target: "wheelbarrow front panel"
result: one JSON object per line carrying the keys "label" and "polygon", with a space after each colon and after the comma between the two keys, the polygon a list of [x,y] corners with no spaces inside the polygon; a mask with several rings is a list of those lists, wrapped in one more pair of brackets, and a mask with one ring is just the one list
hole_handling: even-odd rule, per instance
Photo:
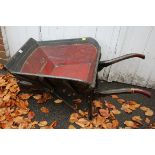
{"label": "wheelbarrow front panel", "polygon": [[16,74],[27,75],[31,75],[35,76],[53,78],[64,79],[68,79],[76,81],[80,81],[86,83],[90,85],[95,86],[95,82],[97,73],[97,69],[100,55],[100,47],[96,41],[94,39],[90,38],[83,39],[79,38],[80,39],[72,39],[53,41],[47,41],[37,42],[33,39],[28,40],[26,44],[22,47],[10,61],[6,66],[10,71]]}

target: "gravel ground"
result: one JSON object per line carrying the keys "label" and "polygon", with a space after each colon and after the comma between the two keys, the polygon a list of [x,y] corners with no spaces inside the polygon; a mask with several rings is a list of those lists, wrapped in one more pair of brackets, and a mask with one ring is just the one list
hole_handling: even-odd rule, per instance
{"label": "gravel ground", "polygon": [[[68,128],[69,124],[69,119],[70,115],[73,111],[64,104],[56,105],[53,101],[57,98],[53,98],[53,99],[42,105],[36,103],[36,102],[34,99],[30,99],[29,104],[30,102],[30,109],[32,109],[36,114],[36,116],[35,120],[42,121],[40,120],[45,120],[49,123],[50,123],[56,120],[58,122],[57,129],[64,129]],[[140,94],[127,94],[117,95],[121,98],[127,100],[125,101],[133,100],[141,104],[150,108],[155,112],[155,90],[143,88],[152,92],[152,97],[150,98],[148,98]],[[133,110],[132,114],[128,114],[123,111],[122,112],[121,114],[116,116],[117,119],[119,120],[120,124],[121,127],[125,127],[124,126],[123,122],[126,120],[131,120],[131,117],[135,115],[139,115],[143,118],[145,118],[144,112],[138,109],[134,111]],[[124,84],[119,83],[115,82],[110,83],[103,81],[99,81],[99,86],[101,89],[103,88],[107,90],[108,89],[122,88],[129,87],[135,87],[135,86]],[[114,99],[113,100],[110,96],[104,98],[105,100],[110,101],[120,110],[121,107],[119,103]],[[43,106],[47,107],[50,111],[48,114],[45,114],[40,111],[40,108]],[[81,109],[84,110],[88,109],[87,108],[87,104],[83,103],[81,105]],[[154,116],[152,117],[151,118],[151,122],[153,121],[154,123],[155,119],[155,116]],[[147,126],[144,122],[144,125],[140,127],[142,128],[147,128]],[[68,97],[68,100],[71,100],[71,97]],[[142,87],[137,87],[140,88]],[[78,128],[76,125],[75,126]]]}

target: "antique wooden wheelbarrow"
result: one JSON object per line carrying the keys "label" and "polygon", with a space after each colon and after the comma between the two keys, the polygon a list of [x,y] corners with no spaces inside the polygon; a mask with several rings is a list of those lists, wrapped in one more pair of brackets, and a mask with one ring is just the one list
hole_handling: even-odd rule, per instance
{"label": "antique wooden wheelbarrow", "polygon": [[80,95],[84,96],[89,106],[89,119],[93,118],[92,117],[92,100],[97,96],[104,96],[113,94],[128,93],[139,93],[149,97],[151,96],[150,92],[141,89],[135,88],[129,88],[109,90],[98,90],[97,75],[103,68],[123,60],[131,58],[136,57],[144,59],[145,57],[144,55],[135,53],[129,54],[110,60],[104,61],[100,61],[101,53],[101,49],[97,41],[92,38],[83,38],[62,40],[46,41],[37,41],[31,38],[17,51],[17,52],[10,60],[6,65],[6,69],[14,75],[18,80],[20,87],[26,87],[29,89],[45,89],[53,93],[58,97],[64,101],[69,107],[73,108],[69,102],[65,99],[62,92],[67,89],[67,91],[73,94]]}

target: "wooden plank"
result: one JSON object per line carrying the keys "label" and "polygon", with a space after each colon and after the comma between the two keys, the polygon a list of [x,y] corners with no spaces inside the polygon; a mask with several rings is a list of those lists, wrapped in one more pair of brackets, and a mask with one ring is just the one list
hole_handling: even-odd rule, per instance
{"label": "wooden plank", "polygon": [[[129,53],[144,53],[144,51],[148,36],[151,28],[149,27],[124,27],[119,38],[117,50],[117,56],[123,55]],[[130,84],[134,81],[134,77],[136,70],[137,72],[137,67],[138,67],[141,60],[137,58],[133,58],[133,59],[126,60],[118,63],[118,64],[113,65],[112,69],[111,69],[109,81],[116,81],[126,83],[130,83]]]}
{"label": "wooden plank", "polygon": [[[101,60],[107,60],[112,58],[113,56],[114,58],[116,45],[117,44],[117,40],[119,35],[120,27],[110,26],[106,26],[108,27],[97,27],[96,36],[96,38],[99,43],[101,47],[101,51],[102,57],[101,55]],[[99,78],[102,79],[107,80],[108,78],[111,67],[111,66],[104,68],[99,74]]]}
{"label": "wooden plank", "polygon": [[14,53],[15,54],[18,49],[19,51],[19,49],[28,39],[32,37],[33,38],[37,40],[39,40],[39,29],[40,31],[39,27],[35,26],[19,26],[21,27],[17,26],[9,26],[5,27],[5,29],[7,37],[10,53],[10,54],[12,57]]}
{"label": "wooden plank", "polygon": [[152,38],[150,37],[154,37],[153,39],[155,39],[155,33],[154,34],[152,33],[154,28],[152,27],[148,27],[150,30],[150,32],[149,32],[147,37],[146,40],[144,51],[143,53],[145,54],[145,60],[140,61],[138,66],[136,68],[134,76],[132,83],[133,85],[146,86],[148,82],[147,81],[151,73],[153,64],[152,57],[153,59],[153,53],[155,52],[151,52],[149,55],[149,51],[154,49],[152,48],[154,47],[150,39]]}
{"label": "wooden plank", "polygon": [[146,80],[146,87],[153,88],[155,89],[155,73],[154,69],[155,65],[155,27],[152,27],[152,32],[151,32],[149,40],[147,45],[145,49],[145,50],[147,54],[146,56],[147,56],[149,66],[144,67],[146,68],[146,70],[142,72],[146,72],[144,73],[148,72]]}
{"label": "wooden plank", "polygon": [[51,40],[64,39],[63,36],[63,27],[61,26],[49,26],[51,27],[47,26],[42,26],[41,29],[41,40],[44,40],[42,41],[47,40]]}

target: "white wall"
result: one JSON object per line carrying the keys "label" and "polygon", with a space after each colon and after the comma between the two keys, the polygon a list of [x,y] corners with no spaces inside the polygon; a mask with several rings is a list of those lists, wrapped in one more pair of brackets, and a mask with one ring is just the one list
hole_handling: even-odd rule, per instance
{"label": "white wall", "polygon": [[101,59],[104,60],[116,57],[124,54],[131,53],[143,53],[147,56],[145,60],[141,60],[137,58],[130,59],[108,67],[101,71],[100,78],[110,81],[116,81],[138,85],[146,87],[155,88],[155,74],[154,70],[155,64],[155,27],[122,27],[118,26],[106,27],[59,27],[61,26],[55,27],[41,27],[3,27],[3,35],[5,38],[6,45],[8,49],[8,54],[12,55],[25,43],[28,38],[32,37],[38,40],[46,40],[63,39],[81,37],[92,37],[96,39],[99,43],[102,49],[102,55]]}

